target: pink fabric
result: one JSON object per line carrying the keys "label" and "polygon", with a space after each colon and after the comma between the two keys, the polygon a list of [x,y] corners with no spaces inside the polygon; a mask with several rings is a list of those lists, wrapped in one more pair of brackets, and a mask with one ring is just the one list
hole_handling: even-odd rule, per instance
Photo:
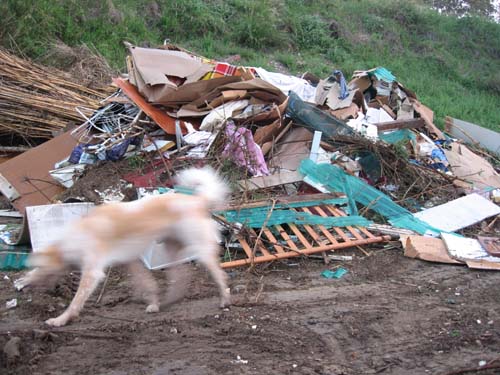
{"label": "pink fabric", "polygon": [[261,149],[255,142],[252,134],[250,130],[242,127],[237,128],[232,121],[226,124],[225,134],[228,139],[221,156],[230,158],[238,165],[244,167],[254,176],[261,176],[270,174]]}

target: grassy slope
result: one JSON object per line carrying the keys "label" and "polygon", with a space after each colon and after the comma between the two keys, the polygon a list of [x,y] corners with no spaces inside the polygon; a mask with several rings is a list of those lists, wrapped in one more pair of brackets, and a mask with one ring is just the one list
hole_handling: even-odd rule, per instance
{"label": "grassy slope", "polygon": [[280,62],[293,74],[310,71],[324,77],[335,68],[341,68],[348,77],[353,70],[384,66],[393,72],[401,83],[415,91],[421,100],[435,111],[438,124],[442,126],[444,117],[448,115],[473,122],[500,131],[500,25],[476,18],[457,19],[440,15],[425,8],[417,1],[361,0],[356,1],[326,0],[126,0],[101,1],[95,0],[2,0],[0,4],[0,44],[14,46],[33,58],[43,57],[53,40],[60,40],[69,45],[84,43],[94,46],[117,68],[123,68],[125,52],[122,41],[127,40],[137,44],[159,44],[165,38],[208,57],[218,58],[234,54],[240,54],[242,64],[258,65],[274,69],[273,62]]}

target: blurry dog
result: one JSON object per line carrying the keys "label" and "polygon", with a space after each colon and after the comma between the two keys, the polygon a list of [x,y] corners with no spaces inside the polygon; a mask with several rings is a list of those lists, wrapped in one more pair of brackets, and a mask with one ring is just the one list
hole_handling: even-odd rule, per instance
{"label": "blurry dog", "polygon": [[[68,308],[59,316],[45,321],[50,326],[62,326],[72,319],[78,316],[86,301],[104,277],[104,272],[110,265],[123,263],[128,264],[134,280],[145,293],[147,304],[146,312],[159,312],[158,286],[152,276],[140,263],[139,257],[153,241],[166,242],[165,251],[169,252],[172,259],[182,259],[193,255],[206,267],[219,288],[221,307],[230,305],[230,296],[227,287],[226,273],[221,269],[219,261],[216,224],[211,218],[209,209],[215,205],[222,202],[229,192],[226,185],[211,168],[193,169],[181,171],[177,178],[178,185],[191,188],[195,195],[175,194],[166,194],[146,197],[142,199],[130,202],[105,204],[95,208],[86,216],[72,223],[64,229],[60,238],[39,252],[33,253],[29,260],[29,265],[36,267],[23,278],[16,281],[15,285],[18,289],[47,279],[52,275],[59,273],[68,265],[73,264],[81,268],[81,280],[76,294]],[[171,247],[174,242],[178,247]]]}

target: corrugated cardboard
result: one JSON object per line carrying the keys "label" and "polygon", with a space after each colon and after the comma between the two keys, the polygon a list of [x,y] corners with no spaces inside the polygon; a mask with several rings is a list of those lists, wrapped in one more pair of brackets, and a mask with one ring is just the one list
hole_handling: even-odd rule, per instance
{"label": "corrugated cardboard", "polygon": [[458,143],[451,143],[451,150],[444,149],[444,151],[454,175],[465,180],[467,182],[456,181],[459,186],[463,187],[483,189],[489,187],[500,188],[500,176],[491,165],[488,161],[474,153],[465,146]]}
{"label": "corrugated cardboard", "polygon": [[401,240],[404,250],[404,255],[411,258],[415,258],[433,262],[444,263],[459,264],[463,263],[450,257],[447,251],[445,244],[442,239],[415,235],[408,236],[401,236]]}
{"label": "corrugated cardboard", "polygon": [[156,103],[160,102],[173,91],[178,87],[178,79],[169,79],[169,76],[180,78],[186,83],[194,82],[200,79],[207,73],[213,69],[212,65],[204,63],[200,58],[197,58],[185,52],[135,47],[131,47],[130,51],[132,58],[129,74],[132,82],[147,99],[150,102]]}
{"label": "corrugated cardboard", "polygon": [[311,144],[314,135],[307,129],[300,127],[298,128],[294,128],[285,135],[280,143],[276,146],[276,150],[269,163],[270,168],[275,167],[292,171],[298,170],[300,163],[303,159],[308,158],[310,154]]}
{"label": "corrugated cardboard", "polygon": [[[26,206],[41,205],[50,203],[53,198],[65,190],[63,187],[59,186],[49,173],[54,167],[55,163],[60,161],[69,156],[78,142],[67,132],[15,157],[4,163],[0,164],[0,180],[4,182],[0,184],[0,191],[6,196],[11,198],[11,204],[20,212],[24,214]],[[17,192],[18,197],[14,199],[13,190]]]}
{"label": "corrugated cardboard", "polygon": [[435,126],[433,122],[434,114],[432,110],[421,103],[415,99],[410,99],[410,102],[413,106],[415,112],[419,114],[421,118],[423,118],[426,124],[427,130],[438,139],[445,139],[444,134]]}
{"label": "corrugated cardboard", "polygon": [[256,78],[251,80],[231,83],[218,87],[211,92],[188,104],[181,107],[180,113],[192,115],[193,112],[201,112],[213,110],[215,104],[220,103],[220,97],[224,91],[243,90],[247,91],[246,99],[253,99],[262,100],[262,102],[279,104],[283,103],[288,97],[279,90],[279,89],[268,83],[260,79]]}
{"label": "corrugated cardboard", "polygon": [[[178,107],[185,104],[190,103],[209,93],[218,87],[231,83],[240,82],[243,78],[236,76],[228,76],[230,77],[215,78],[207,80],[203,80],[191,83],[186,83],[170,91],[170,93],[164,95],[157,103],[170,107]],[[229,98],[224,98],[225,101],[232,100]],[[231,93],[235,94],[234,91]]]}

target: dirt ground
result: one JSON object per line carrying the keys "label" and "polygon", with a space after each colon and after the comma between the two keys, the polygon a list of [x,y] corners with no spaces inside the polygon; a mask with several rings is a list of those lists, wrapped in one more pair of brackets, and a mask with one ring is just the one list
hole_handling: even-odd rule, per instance
{"label": "dirt ground", "polygon": [[[464,372],[456,370],[478,367],[481,360],[489,363],[500,358],[499,272],[470,270],[463,266],[441,265],[405,258],[400,249],[367,249],[369,256],[357,250],[344,250],[338,254],[354,255],[353,261],[333,262],[327,266],[319,259],[294,259],[260,267],[250,273],[246,268],[228,270],[234,305],[229,309],[219,310],[216,288],[205,270],[192,265],[195,275],[184,300],[157,314],[145,315],[144,304],[133,291],[125,269],[113,268],[100,303],[96,304],[101,286],[91,299],[78,320],[63,328],[53,329],[44,326],[43,321],[60,313],[70,301],[78,283],[78,272],[68,274],[55,288],[46,291],[29,289],[19,293],[11,284],[22,273],[0,272],[0,349],[13,337],[19,337],[20,357],[0,353],[1,374],[158,374],[379,374],[456,374],[463,373],[498,374],[498,369]],[[350,271],[340,279],[326,279],[320,275],[322,271],[340,265]],[[18,298],[18,307],[6,311],[5,301]],[[154,271],[162,286],[167,287],[163,271]]]}

